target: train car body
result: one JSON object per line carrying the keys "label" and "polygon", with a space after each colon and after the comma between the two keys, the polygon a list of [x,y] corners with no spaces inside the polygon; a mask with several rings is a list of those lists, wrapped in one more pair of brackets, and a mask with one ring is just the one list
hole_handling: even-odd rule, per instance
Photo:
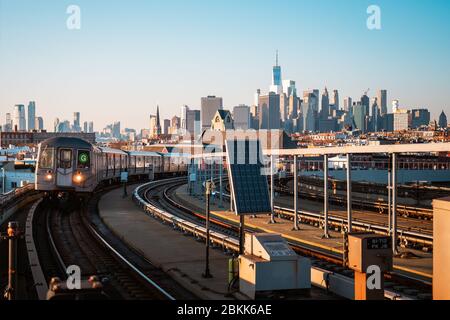
{"label": "train car body", "polygon": [[51,138],[42,142],[39,146],[38,151],[38,159],[36,167],[36,172],[35,189],[48,192],[56,191],[79,192],[92,192],[97,185],[97,171],[96,162],[91,160],[101,151],[96,147],[86,141],[77,138],[59,137],[57,138]]}
{"label": "train car body", "polygon": [[94,146],[88,142],[79,138],[59,137],[46,140],[39,144],[36,174],[35,189],[49,193],[74,193],[79,194],[92,193],[99,184],[119,181],[122,172],[128,172],[129,179],[151,179],[187,172],[187,165],[180,155],[162,154],[156,152],[136,151],[128,151]]}

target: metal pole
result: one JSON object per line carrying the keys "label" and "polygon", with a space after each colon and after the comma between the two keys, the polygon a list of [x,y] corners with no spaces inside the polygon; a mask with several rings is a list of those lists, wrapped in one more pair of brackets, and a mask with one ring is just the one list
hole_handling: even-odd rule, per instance
{"label": "metal pole", "polygon": [[206,248],[205,246],[206,252],[206,258],[205,271],[203,275],[201,275],[205,278],[212,278],[212,276],[209,269],[209,254],[210,232],[210,224],[209,226],[210,218],[210,206],[209,206],[211,191],[212,185],[212,181],[207,181],[205,185],[206,205]]}
{"label": "metal pole", "polygon": [[244,254],[244,235],[245,221],[245,217],[244,215],[240,215],[239,235],[239,253],[240,255]]}
{"label": "metal pole", "polygon": [[270,168],[270,173],[271,177],[270,182],[271,185],[270,186],[271,192],[270,196],[271,212],[270,224],[274,224],[275,223],[274,214],[274,157],[275,156],[271,155]]}
{"label": "metal pole", "polygon": [[323,158],[324,179],[324,233],[323,238],[330,238],[330,236],[328,230],[328,203],[329,205],[328,196],[328,155],[325,154]]}
{"label": "metal pole", "polygon": [[219,207],[222,208],[223,206],[223,158],[221,158],[221,162],[219,164],[219,183],[220,187],[219,202]]}
{"label": "metal pole", "polygon": [[8,269],[8,284],[5,293],[5,298],[8,300],[15,300],[17,297],[17,285],[18,281],[17,266],[17,249],[18,227],[18,222],[8,222],[7,236],[9,240],[9,246]]}
{"label": "metal pole", "polygon": [[294,187],[294,225],[293,230],[299,230],[298,223],[298,157],[296,154],[294,157],[294,164],[293,162],[294,168],[294,181],[293,179]]}
{"label": "metal pole", "polygon": [[398,254],[397,245],[397,215],[396,217],[397,209],[397,156],[394,152],[392,155],[392,226],[393,230],[392,237],[392,245],[394,254]]}
{"label": "metal pole", "polygon": [[391,204],[392,197],[392,193],[391,195],[392,187],[391,189],[392,183],[392,174],[391,169],[392,171],[391,155],[389,155],[388,162],[388,208],[388,231],[390,236],[392,233],[392,202]]}
{"label": "metal pole", "polygon": [[351,168],[352,170],[351,161],[351,154],[347,154],[347,210],[348,228],[348,232],[351,233],[352,231],[352,187]]}

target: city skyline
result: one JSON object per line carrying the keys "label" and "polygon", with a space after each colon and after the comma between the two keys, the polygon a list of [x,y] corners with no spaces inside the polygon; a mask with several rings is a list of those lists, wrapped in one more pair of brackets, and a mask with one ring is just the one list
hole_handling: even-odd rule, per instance
{"label": "city skyline", "polygon": [[[159,3],[137,3],[127,6],[102,2],[93,3],[79,1],[82,22],[80,30],[67,30],[66,25],[68,3],[57,4],[46,1],[35,2],[25,1],[9,2],[0,0],[0,46],[2,58],[0,62],[0,116],[3,122],[6,113],[11,113],[15,105],[35,101],[47,128],[54,118],[69,119],[75,110],[82,113],[84,120],[94,121],[98,130],[119,119],[124,126],[137,129],[148,128],[150,115],[155,113],[157,104],[161,106],[161,119],[169,119],[174,115],[180,116],[180,107],[185,104],[199,110],[201,97],[213,95],[223,98],[224,109],[231,110],[240,104],[252,105],[253,95],[258,88],[267,93],[277,48],[283,78],[296,81],[299,94],[309,89],[339,89],[341,107],[347,95],[357,102],[367,88],[371,88],[369,97],[376,97],[378,89],[388,89],[388,108],[394,99],[400,100],[400,106],[408,108],[428,108],[436,121],[443,109],[448,114],[449,93],[446,87],[450,81],[450,63],[445,57],[450,56],[448,3],[442,1],[429,8],[424,3],[399,1],[395,4],[378,0],[382,15],[382,30],[370,31],[366,26],[368,1],[362,1],[340,6],[329,1],[301,2],[284,1],[277,5],[286,9],[281,26],[282,36],[274,38],[275,28],[259,21],[270,13],[281,20],[280,13],[274,11],[275,3],[270,1],[263,7],[253,0],[239,6],[239,10],[233,10],[235,3],[193,1],[188,5],[175,1],[168,5]],[[407,26],[407,20],[421,16],[422,25]],[[35,6],[45,7],[47,12],[34,15]],[[288,20],[296,12],[306,19]],[[176,20],[182,7],[184,16],[183,23]],[[255,25],[240,20],[245,18],[255,21]],[[263,44],[258,43],[265,35],[268,40]],[[260,45],[257,55],[252,46]],[[361,48],[357,42],[368,44]]]}

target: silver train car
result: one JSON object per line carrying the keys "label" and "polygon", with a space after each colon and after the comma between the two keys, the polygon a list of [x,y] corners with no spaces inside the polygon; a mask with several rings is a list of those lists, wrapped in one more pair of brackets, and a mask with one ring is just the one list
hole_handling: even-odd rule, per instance
{"label": "silver train car", "polygon": [[122,172],[128,172],[129,179],[137,178],[152,179],[156,177],[173,175],[187,172],[187,166],[184,162],[169,156],[154,152],[127,152],[120,150],[108,148],[97,147],[82,139],[65,137],[59,137],[46,140],[39,144],[36,171],[35,189],[48,193],[92,193],[99,184],[119,181]]}

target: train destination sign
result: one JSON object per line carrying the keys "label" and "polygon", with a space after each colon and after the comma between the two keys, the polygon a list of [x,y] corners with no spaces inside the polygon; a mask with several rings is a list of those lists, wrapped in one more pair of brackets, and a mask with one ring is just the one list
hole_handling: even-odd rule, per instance
{"label": "train destination sign", "polygon": [[391,249],[392,247],[392,239],[388,237],[375,237],[371,238],[368,238],[367,241],[367,249],[371,250],[386,249]]}

